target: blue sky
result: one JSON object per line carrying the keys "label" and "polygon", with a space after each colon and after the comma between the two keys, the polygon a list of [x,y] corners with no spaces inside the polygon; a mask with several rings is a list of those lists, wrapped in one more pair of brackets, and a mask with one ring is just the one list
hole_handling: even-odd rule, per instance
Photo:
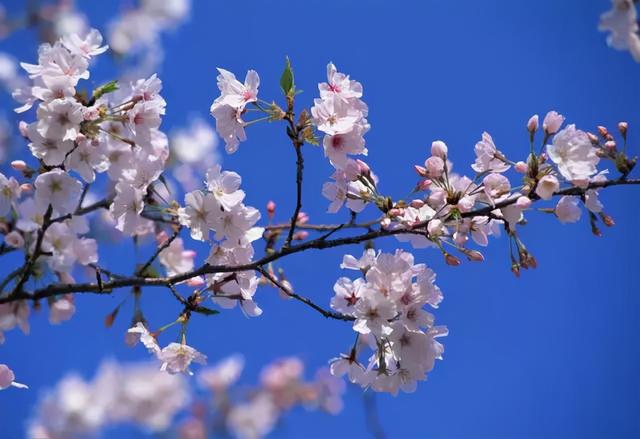
{"label": "blue sky", "polygon": [[[367,134],[368,162],[380,178],[382,191],[401,198],[416,181],[412,166],[425,160],[431,140],[446,140],[456,170],[470,173],[474,145],[484,130],[490,132],[499,148],[512,159],[525,158],[528,148],[525,124],[530,115],[556,109],[585,131],[627,120],[630,125],[630,148],[637,154],[640,122],[640,68],[628,54],[606,48],[605,35],[597,31],[598,16],[610,6],[609,0],[460,1],[307,0],[303,1],[195,1],[190,21],[164,37],[166,57],[160,73],[168,106],[163,125],[166,130],[184,125],[193,114],[205,116],[216,95],[215,68],[220,65],[242,77],[249,67],[261,75],[261,98],[280,99],[278,82],[285,55],[292,59],[300,94],[297,105],[310,106],[329,60],[363,84],[372,130]],[[521,235],[540,265],[516,280],[509,270],[507,239],[493,240],[482,264],[447,267],[434,250],[415,250],[416,259],[435,268],[445,299],[435,314],[438,322],[449,326],[445,356],[415,394],[377,397],[382,425],[390,438],[435,437],[495,437],[630,438],[640,436],[640,343],[640,300],[637,280],[640,206],[637,189],[626,187],[609,189],[601,197],[617,224],[600,238],[593,237],[587,220],[564,226],[548,215],[531,213]],[[90,378],[102,359],[146,360],[145,349],[129,349],[122,343],[131,310],[125,307],[112,329],[105,329],[102,320],[127,294],[123,290],[110,297],[77,297],[78,314],[69,322],[50,327],[44,311],[33,317],[30,337],[10,331],[0,356],[32,390],[0,392],[4,438],[22,437],[25,422],[38,395],[72,369]],[[247,358],[246,383],[254,382],[262,365],[280,356],[298,355],[306,361],[309,374],[350,345],[353,330],[345,322],[328,321],[299,303],[281,301],[273,289],[263,289],[255,296],[265,314],[249,321],[236,309],[214,317],[193,319],[188,341],[209,356],[210,363],[240,350]],[[241,173],[248,204],[262,208],[270,198],[276,201],[280,220],[289,217],[294,201],[295,158],[281,125],[252,125],[238,153],[224,157],[223,167]],[[346,393],[346,409],[337,417],[295,410],[272,437],[367,437],[361,393],[353,388]],[[362,253],[358,246],[294,256],[282,262],[296,290],[327,306],[344,252]],[[315,222],[345,221],[346,213],[329,216],[319,190],[332,171],[320,150],[307,145],[303,208]],[[174,319],[177,307],[164,289],[150,289],[142,294],[145,313],[155,327]],[[101,248],[101,263],[119,272],[131,271],[132,246],[122,243]],[[35,37],[20,31],[0,44],[0,49],[32,63],[36,58]],[[77,2],[98,28],[117,10],[114,2]],[[114,67],[104,56],[91,74],[97,83],[106,82]],[[392,237],[378,243],[380,249],[393,250],[399,244]],[[10,115],[11,104],[5,95],[0,101],[2,111]],[[138,437],[138,431],[126,429],[120,437]],[[151,249],[144,248],[138,258],[143,261]],[[13,268],[0,264],[0,274]]]}

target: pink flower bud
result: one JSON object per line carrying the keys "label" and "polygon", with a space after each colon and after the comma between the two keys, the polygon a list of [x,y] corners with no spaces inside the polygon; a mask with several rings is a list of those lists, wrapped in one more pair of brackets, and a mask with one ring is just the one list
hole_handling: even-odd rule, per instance
{"label": "pink flower bud", "polygon": [[603,138],[607,136],[609,134],[607,128],[603,126],[598,126],[597,129],[599,133]]}
{"label": "pink flower bud", "polygon": [[11,167],[17,171],[19,171],[21,172],[27,169],[27,163],[22,160],[15,160],[11,162]]}
{"label": "pink flower bud", "polygon": [[411,201],[410,206],[414,208],[419,209],[424,206],[424,201],[417,199]]}
{"label": "pink flower bud", "polygon": [[459,266],[461,263],[460,259],[448,253],[445,253],[445,260],[448,265],[455,266]]}
{"label": "pink flower bud", "polygon": [[309,232],[304,230],[303,231],[299,231],[295,233],[294,232],[293,239],[296,240],[302,240],[306,239],[309,235]]}
{"label": "pink flower bud", "polygon": [[11,386],[15,379],[15,376],[12,370],[8,366],[4,364],[0,364],[0,389],[5,389]]}
{"label": "pink flower bud", "polygon": [[564,117],[555,111],[548,112],[543,121],[543,128],[546,134],[555,134],[559,130],[565,119]]}
{"label": "pink flower bud", "polygon": [[204,281],[202,277],[201,276],[197,276],[187,280],[187,285],[191,287],[196,287],[200,286],[204,284]]}
{"label": "pink flower bud", "polygon": [[587,132],[587,135],[589,139],[592,144],[596,145],[599,143],[598,139],[596,135],[590,132]]}
{"label": "pink flower bud", "polygon": [[431,154],[434,156],[441,158],[442,160],[446,160],[446,159],[448,151],[447,145],[442,141],[439,140],[432,142],[431,149]]}
{"label": "pink flower bud", "polygon": [[627,137],[626,136],[628,129],[628,123],[626,122],[619,122],[618,127],[618,128],[620,132],[623,137]]}
{"label": "pink flower bud", "polygon": [[29,183],[24,183],[20,185],[21,190],[24,192],[30,192],[33,190],[33,186]]}
{"label": "pink flower bud", "polygon": [[309,218],[309,216],[304,212],[300,212],[298,215],[296,222],[298,224],[304,224],[308,222]]}
{"label": "pink flower bud", "polygon": [[532,134],[536,131],[537,131],[539,123],[539,117],[536,113],[528,120],[527,127],[528,131]]}
{"label": "pink flower bud", "polygon": [[469,250],[465,253],[466,255],[470,261],[478,262],[482,262],[484,261],[484,257],[482,253],[478,251],[474,250]]}
{"label": "pink flower bud", "polygon": [[528,169],[528,167],[526,163],[522,161],[520,161],[515,164],[514,168],[516,171],[516,172],[524,174],[527,173]]}
{"label": "pink flower bud", "polygon": [[520,196],[516,201],[515,206],[521,209],[525,209],[529,208],[532,203],[531,199],[525,196]]}
{"label": "pink flower bud", "polygon": [[445,163],[441,158],[436,156],[433,156],[428,158],[425,162],[425,166],[427,170],[427,176],[432,179],[435,178],[439,178],[443,174],[444,170]]}
{"label": "pink flower bud", "polygon": [[422,177],[426,177],[427,175],[427,169],[424,167],[418,165],[414,165],[414,168],[417,174]]}
{"label": "pink flower bud", "polygon": [[185,250],[180,254],[185,258],[189,258],[193,259],[198,254],[193,250]]}
{"label": "pink flower bud", "polygon": [[614,140],[610,140],[606,142],[605,143],[604,145],[607,150],[611,151],[615,151],[616,147],[616,143]]}
{"label": "pink flower bud", "polygon": [[431,186],[432,182],[431,180],[427,179],[423,180],[418,184],[418,189],[422,191],[426,191]]}
{"label": "pink flower bud", "polygon": [[271,200],[267,202],[266,208],[269,219],[272,219],[275,213],[276,207],[276,203],[273,201]]}
{"label": "pink flower bud", "polygon": [[361,174],[369,174],[371,171],[369,166],[363,161],[359,159],[357,159],[356,162],[360,171]]}
{"label": "pink flower bud", "polygon": [[20,133],[23,137],[28,138],[28,126],[27,122],[23,121],[20,121],[18,125],[19,131]]}

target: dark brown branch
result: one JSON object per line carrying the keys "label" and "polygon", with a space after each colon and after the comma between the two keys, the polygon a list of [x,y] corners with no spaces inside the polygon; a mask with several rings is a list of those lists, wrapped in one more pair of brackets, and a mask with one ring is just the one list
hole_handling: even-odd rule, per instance
{"label": "dark brown branch", "polygon": [[136,272],[136,276],[140,276],[144,274],[144,273],[151,265],[157,258],[162,251],[169,247],[174,240],[178,237],[181,230],[181,225],[174,230],[173,236],[171,236],[160,245],[155,252],[143,266],[139,268]]}
{"label": "dark brown branch", "polygon": [[[291,224],[284,246],[289,247],[293,238],[299,214],[302,207],[302,187],[304,163],[303,157],[301,149],[303,143],[296,139],[292,139],[296,153],[296,206],[293,213],[290,224]],[[297,138],[297,129],[295,132]]]}
{"label": "dark brown branch", "polygon": [[[319,250],[353,244],[357,244],[379,238],[409,233],[424,234],[429,221],[424,221],[408,229],[401,228],[389,230],[380,229],[354,236],[328,240],[319,238],[289,247],[284,247],[278,251],[267,255],[260,259],[251,263],[237,266],[214,266],[205,264],[197,269],[171,277],[157,278],[147,278],[137,277],[117,279],[104,283],[103,287],[107,291],[114,289],[133,286],[162,286],[173,285],[185,281],[194,277],[217,273],[228,273],[251,270],[256,270],[260,267],[289,255],[312,249]],[[19,290],[14,294],[0,298],[0,304],[21,300],[39,300],[50,297],[72,293],[94,293],[99,291],[97,284],[90,283],[68,284],[52,284],[37,290],[30,294]],[[584,194],[588,189],[596,189],[620,185],[640,185],[640,179],[631,179],[629,180],[610,180],[603,182],[591,183],[586,189],[574,188],[569,188],[556,192],[555,196]],[[497,203],[495,207],[491,206],[479,208],[463,214],[464,217],[486,216],[496,209],[513,204],[517,201],[517,197],[512,197],[502,202]],[[537,201],[538,197],[532,195],[532,199]]]}
{"label": "dark brown branch", "polygon": [[307,298],[297,294],[292,291],[261,267],[257,267],[256,270],[260,272],[271,283],[277,288],[290,297],[304,303],[320,313],[326,318],[331,318],[346,321],[354,321],[355,317],[344,314],[324,309]]}

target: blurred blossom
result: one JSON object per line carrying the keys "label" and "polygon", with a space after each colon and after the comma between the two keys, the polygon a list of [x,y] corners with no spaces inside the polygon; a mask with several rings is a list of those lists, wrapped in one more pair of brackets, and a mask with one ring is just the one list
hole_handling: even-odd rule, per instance
{"label": "blurred blossom", "polygon": [[174,376],[158,371],[155,364],[120,365],[112,362],[104,363],[92,381],[86,381],[76,375],[68,375],[60,381],[54,390],[47,393],[39,402],[35,418],[31,420],[30,437],[34,439],[44,437],[63,438],[95,434],[108,423],[134,422],[150,432],[164,431],[169,427],[176,413],[185,407],[189,401],[189,394],[186,382],[181,376]]}

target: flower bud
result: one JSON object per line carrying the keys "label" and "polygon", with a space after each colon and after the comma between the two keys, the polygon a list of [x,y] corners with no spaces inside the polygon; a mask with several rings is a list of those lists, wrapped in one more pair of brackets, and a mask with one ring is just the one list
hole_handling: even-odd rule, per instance
{"label": "flower bud", "polygon": [[626,139],[626,137],[628,129],[628,123],[626,122],[619,122],[618,127],[619,130],[622,136],[622,137]]}
{"label": "flower bud", "polygon": [[275,202],[271,200],[267,202],[266,208],[269,220],[273,219],[274,213],[275,215],[276,206]]}
{"label": "flower bud", "polygon": [[401,216],[403,215],[403,210],[399,208],[391,208],[387,213],[390,218]]}
{"label": "flower bud", "polygon": [[358,166],[360,173],[366,175],[370,174],[371,171],[369,165],[363,161],[357,158],[356,163]]}
{"label": "flower bud", "polygon": [[444,254],[446,263],[451,266],[459,266],[461,263],[460,259],[448,253],[446,253]]}
{"label": "flower bud", "polygon": [[607,150],[611,151],[615,151],[616,147],[616,143],[614,140],[610,140],[605,142],[604,146]]}
{"label": "flower bud", "polygon": [[301,230],[303,231],[298,231],[294,233],[293,238],[293,240],[300,240],[300,241],[305,239],[309,236],[309,232],[305,230]]}
{"label": "flower bud", "polygon": [[431,154],[434,156],[441,158],[442,160],[446,160],[448,149],[446,145],[443,141],[437,140],[432,143],[431,148]]}
{"label": "flower bud", "polygon": [[543,129],[547,135],[555,134],[559,130],[565,119],[564,117],[555,111],[548,112],[543,121]]}
{"label": "flower bud", "polygon": [[417,165],[414,165],[414,168],[417,174],[422,177],[426,177],[427,175],[427,170],[425,167]]}
{"label": "flower bud", "polygon": [[202,277],[201,276],[198,276],[191,278],[186,282],[188,286],[192,287],[196,287],[204,285],[205,283]]}
{"label": "flower bud", "polygon": [[304,212],[299,212],[298,216],[297,217],[296,224],[304,224],[308,222],[309,218],[309,216]]}
{"label": "flower bud", "polygon": [[526,163],[522,161],[520,161],[515,164],[514,168],[516,171],[516,172],[524,174],[527,173],[528,169],[528,167]]}
{"label": "flower bud", "polygon": [[539,116],[536,114],[529,119],[527,124],[527,128],[530,134],[532,134],[536,131],[537,131],[539,123]]}
{"label": "flower bud", "polygon": [[484,261],[484,257],[482,253],[478,251],[474,250],[469,250],[465,252],[465,253],[467,257],[470,261],[478,262],[482,262]]}
{"label": "flower bud", "polygon": [[431,186],[432,182],[431,180],[427,179],[420,181],[417,188],[421,191],[426,191]]}
{"label": "flower bud", "polygon": [[600,215],[600,217],[603,222],[607,227],[611,227],[615,225],[615,223],[612,217],[601,212]]}
{"label": "flower bud", "polygon": [[27,163],[22,160],[15,160],[11,162],[11,167],[17,171],[23,172],[24,171],[27,169]]}
{"label": "flower bud", "polygon": [[20,185],[21,190],[24,192],[30,192],[33,190],[33,186],[29,183],[24,183]]}
{"label": "flower bud", "polygon": [[598,139],[596,135],[590,132],[587,132],[587,135],[590,141],[593,145],[597,145],[599,143]]}
{"label": "flower bud", "polygon": [[603,138],[607,136],[608,135],[608,131],[606,127],[602,126],[598,126],[597,129],[599,133]]}

